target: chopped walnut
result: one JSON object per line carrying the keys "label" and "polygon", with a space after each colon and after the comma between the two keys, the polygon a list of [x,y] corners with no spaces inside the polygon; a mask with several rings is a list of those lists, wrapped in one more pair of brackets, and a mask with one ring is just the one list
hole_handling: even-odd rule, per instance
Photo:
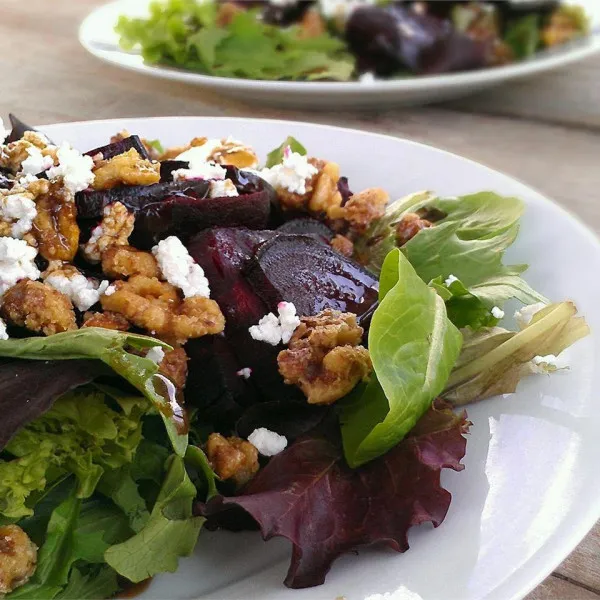
{"label": "chopped walnut", "polygon": [[223,480],[232,479],[239,488],[248,482],[259,471],[258,450],[249,442],[233,436],[226,438],[218,433],[212,433],[209,437],[206,446],[207,457],[216,474]]}
{"label": "chopped walnut", "polygon": [[[215,162],[222,165],[230,165],[240,168],[255,168],[258,164],[258,157],[252,148],[231,138],[227,138],[220,141],[207,157],[207,160]],[[161,155],[160,160],[167,160],[174,159],[184,152],[192,148],[204,146],[207,143],[211,143],[214,141],[204,137],[192,139],[189,145],[169,148]]]}
{"label": "chopped walnut", "polygon": [[335,218],[336,211],[341,207],[342,201],[342,196],[338,189],[338,184],[340,176],[340,172],[339,165],[328,161],[319,172],[308,207],[310,212],[318,214],[324,214],[331,218]]}
{"label": "chopped walnut", "polygon": [[308,39],[318,37],[326,33],[326,24],[318,9],[310,9],[305,12],[300,24],[300,30],[299,37],[302,39]]}
{"label": "chopped walnut", "polygon": [[163,338],[174,339],[181,343],[189,339],[222,332],[224,328],[224,318],[215,300],[197,296],[181,300],[177,289],[170,284],[151,278],[135,274],[127,281],[118,281],[114,284],[115,290],[112,294],[102,296],[101,303],[104,310],[112,311],[122,314],[133,324]]}
{"label": "chopped walnut", "polygon": [[86,312],[83,317],[83,321],[82,328],[91,327],[96,327],[120,331],[128,331],[130,328],[130,323],[124,316],[118,313],[109,311],[106,311],[102,313],[90,312]]}
{"label": "chopped walnut", "polygon": [[342,209],[343,213],[343,217],[348,223],[351,229],[360,234],[364,233],[372,222],[382,217],[385,213],[385,208],[389,201],[389,196],[387,192],[380,188],[369,188],[351,197]]}
{"label": "chopped walnut", "polygon": [[96,263],[100,262],[103,254],[111,247],[128,245],[128,239],[133,230],[135,222],[135,215],[129,212],[125,206],[120,202],[116,202],[104,208],[104,216],[101,223],[92,230],[92,234],[90,238],[81,248],[85,257],[89,262]]}
{"label": "chopped walnut", "polygon": [[353,257],[354,249],[354,245],[352,241],[343,235],[338,234],[331,240],[330,244],[333,249],[340,254],[349,258]]}
{"label": "chopped walnut", "polygon": [[368,350],[360,345],[364,329],[357,325],[356,315],[327,309],[313,317],[302,317],[300,325],[292,336],[288,349],[279,353],[278,358],[279,370],[287,383],[298,385],[307,397],[309,404],[330,404],[348,394],[361,380],[365,380],[373,369]]}
{"label": "chopped walnut", "polygon": [[36,241],[41,255],[49,261],[59,260],[64,261],[72,261],[77,253],[80,231],[77,221],[77,210],[72,195],[61,182],[54,182],[49,184],[47,192],[37,198],[37,215],[33,222],[32,233]]}
{"label": "chopped walnut", "polygon": [[179,347],[169,351],[165,351],[163,360],[160,362],[159,371],[173,382],[178,389],[183,389],[186,383],[188,371],[188,365],[187,367],[188,357],[183,347]]}
{"label": "chopped walnut", "polygon": [[3,147],[0,157],[0,166],[8,169],[15,173],[19,172],[22,168],[22,164],[29,156],[29,148],[35,148],[41,152],[42,156],[51,158],[49,164],[55,162],[57,148],[49,144],[48,140],[43,134],[33,131],[26,131],[21,139],[10,143]]}
{"label": "chopped walnut", "polygon": [[150,161],[141,157],[135,148],[131,148],[127,151],[108,160],[99,162],[94,171],[94,176],[93,187],[97,190],[103,190],[110,189],[119,185],[141,186],[154,184],[160,182],[160,163]]}
{"label": "chopped walnut", "polygon": [[432,223],[426,219],[422,218],[417,213],[406,213],[396,225],[396,242],[398,246],[402,246],[408,242],[413,238],[423,229],[433,227]]}
{"label": "chopped walnut", "polygon": [[542,30],[541,35],[542,40],[545,46],[550,47],[563,44],[583,35],[587,27],[587,19],[584,8],[566,5],[558,8],[551,16],[548,25]]}
{"label": "chopped walnut", "polygon": [[5,293],[2,300],[2,306],[0,311],[3,317],[15,325],[22,326],[32,331],[50,335],[61,332],[77,329],[75,314],[70,299],[63,294],[46,284],[25,279],[19,282]]}
{"label": "chopped walnut", "polygon": [[219,4],[217,13],[216,18],[216,22],[217,26],[221,27],[225,27],[229,25],[232,21],[235,16],[241,12],[243,12],[243,8],[234,2],[224,2]]}
{"label": "chopped walnut", "polygon": [[159,159],[161,161],[168,160],[172,160],[184,152],[192,148],[204,145],[209,139],[205,137],[195,137],[187,145],[179,146],[174,146],[166,149],[162,154]]}
{"label": "chopped walnut", "polygon": [[37,547],[20,527],[13,524],[0,526],[0,596],[7,594],[26,583],[34,573],[37,565]]}
{"label": "chopped walnut", "polygon": [[105,275],[112,278],[125,278],[135,275],[143,275],[147,277],[159,277],[160,275],[156,259],[151,253],[142,251],[127,245],[125,246],[112,246],[102,253],[102,270]]}

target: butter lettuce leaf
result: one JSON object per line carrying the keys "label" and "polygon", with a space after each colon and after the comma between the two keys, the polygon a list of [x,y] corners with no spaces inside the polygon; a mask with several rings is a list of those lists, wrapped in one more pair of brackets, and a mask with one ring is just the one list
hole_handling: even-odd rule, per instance
{"label": "butter lettuce leaf", "polygon": [[345,457],[351,467],[357,467],[383,454],[399,443],[431,406],[432,402],[443,389],[459,354],[462,338],[460,333],[447,317],[444,301],[434,290],[421,280],[409,262],[396,248],[386,258],[381,272],[380,303],[373,316],[369,332],[369,350],[375,372],[370,382],[357,388],[341,403],[340,416]]}

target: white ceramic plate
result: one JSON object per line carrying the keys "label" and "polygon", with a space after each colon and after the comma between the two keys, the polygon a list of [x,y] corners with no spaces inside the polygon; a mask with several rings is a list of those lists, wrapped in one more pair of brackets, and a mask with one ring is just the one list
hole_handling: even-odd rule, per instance
{"label": "white ceramic plate", "polygon": [[[143,599],[280,600],[361,600],[370,594],[392,592],[404,586],[425,600],[510,600],[523,597],[571,552],[600,516],[600,491],[598,487],[600,412],[600,313],[597,309],[600,290],[600,244],[590,231],[557,205],[519,182],[469,160],[411,141],[345,129],[282,121],[212,118],[131,119],[55,125],[42,128],[55,141],[68,140],[83,151],[104,144],[112,134],[124,128],[151,139],[159,138],[166,145],[182,144],[194,136],[224,137],[230,134],[253,145],[262,157],[290,134],[297,138],[315,155],[338,162],[355,190],[371,186],[384,186],[394,198],[425,188],[450,196],[485,190],[521,197],[528,204],[519,239],[510,252],[512,261],[531,265],[526,277],[535,288],[553,300],[574,299],[594,332],[570,351],[571,370],[548,377],[532,377],[521,383],[515,395],[485,401],[468,408],[473,425],[468,441],[465,472],[444,472],[443,483],[454,497],[446,520],[437,530],[424,526],[410,530],[410,550],[404,555],[385,550],[370,550],[338,559],[322,587],[292,591],[282,585],[292,547],[280,538],[264,544],[258,533],[202,532],[195,556],[182,562],[177,574],[157,576]],[[400,593],[392,600],[403,600]]]}
{"label": "white ceramic plate", "polygon": [[122,68],[140,72],[150,76],[190,83],[244,100],[271,104],[326,108],[368,108],[422,104],[457,98],[514,79],[528,76],[561,67],[582,59],[600,50],[600,2],[596,0],[577,0],[578,4],[583,5],[592,17],[594,33],[583,40],[541,53],[532,59],[509,66],[445,75],[421,77],[390,81],[379,81],[369,84],[354,82],[277,82],[215,77],[175,68],[145,65],[140,55],[123,51],[118,46],[118,37],[114,32],[114,26],[120,14],[142,16],[146,14],[147,0],[118,0],[97,9],[84,20],[79,31],[80,42],[90,52],[102,60]]}

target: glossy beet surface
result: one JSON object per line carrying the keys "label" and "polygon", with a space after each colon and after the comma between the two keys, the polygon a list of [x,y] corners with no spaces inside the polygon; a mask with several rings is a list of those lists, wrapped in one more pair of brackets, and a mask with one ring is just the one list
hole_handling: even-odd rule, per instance
{"label": "glossy beet surface", "polygon": [[270,307],[275,307],[282,300],[294,303],[299,315],[313,315],[327,308],[352,312],[358,315],[359,321],[367,320],[376,306],[378,298],[378,280],[369,272],[310,236],[284,234],[276,237],[260,246],[253,260],[249,262],[247,276],[257,293]]}
{"label": "glossy beet surface", "polygon": [[108,160],[118,155],[126,152],[133,148],[139,153],[142,158],[149,159],[147,151],[139,137],[137,135],[133,135],[116,142],[87,151],[85,154],[89,156],[94,157],[100,154],[104,160]]}
{"label": "glossy beet surface", "polygon": [[13,142],[21,139],[26,131],[38,131],[34,127],[30,126],[19,119],[14,114],[10,113],[9,116],[10,123],[12,128],[11,131],[5,140],[5,143]]}
{"label": "glossy beet surface", "polygon": [[318,240],[328,244],[334,236],[333,231],[323,223],[315,219],[309,218],[299,218],[288,221],[279,227],[278,227],[277,231],[281,233],[310,235],[314,237]]}

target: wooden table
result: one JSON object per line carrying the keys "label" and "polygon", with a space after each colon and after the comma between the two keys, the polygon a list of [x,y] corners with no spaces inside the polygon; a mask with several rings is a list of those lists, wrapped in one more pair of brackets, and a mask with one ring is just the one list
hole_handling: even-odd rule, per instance
{"label": "wooden table", "polygon": [[[565,205],[596,231],[600,231],[600,56],[560,71],[523,82],[508,85],[469,99],[425,108],[368,113],[313,113],[253,106],[223,99],[190,86],[150,79],[103,65],[79,47],[76,36],[78,23],[100,0],[0,0],[0,114],[5,118],[10,110],[33,124],[131,116],[212,115],[286,118],[334,124],[393,134],[425,142],[474,159],[527,182]],[[600,599],[600,523],[564,563],[529,596],[529,600],[577,600]]]}

